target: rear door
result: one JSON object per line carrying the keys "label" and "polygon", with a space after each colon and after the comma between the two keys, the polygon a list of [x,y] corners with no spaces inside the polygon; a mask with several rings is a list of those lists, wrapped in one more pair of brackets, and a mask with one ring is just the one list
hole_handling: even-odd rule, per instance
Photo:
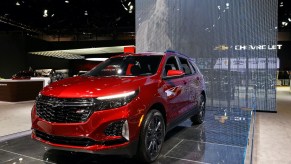
{"label": "rear door", "polygon": [[197,107],[200,100],[200,96],[203,90],[204,86],[204,82],[203,77],[198,68],[193,62],[188,60],[189,63],[192,71],[192,76],[190,86],[190,93],[191,97],[190,98],[191,104],[193,104],[195,109]]}
{"label": "rear door", "polygon": [[179,57],[180,66],[181,68],[185,73],[184,77],[183,78],[185,86],[185,94],[187,101],[186,99],[185,109],[183,114],[185,115],[189,115],[193,114],[194,110],[193,110],[196,106],[198,102],[197,99],[197,94],[198,96],[197,89],[197,75],[195,69],[192,67],[187,58]]}

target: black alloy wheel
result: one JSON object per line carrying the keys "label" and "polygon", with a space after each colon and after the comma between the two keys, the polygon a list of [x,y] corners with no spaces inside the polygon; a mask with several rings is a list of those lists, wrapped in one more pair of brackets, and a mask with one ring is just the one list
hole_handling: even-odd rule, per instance
{"label": "black alloy wheel", "polygon": [[204,122],[205,115],[205,111],[206,99],[204,95],[202,94],[201,93],[200,98],[198,109],[199,110],[198,114],[195,115],[190,118],[193,123],[196,124],[200,124]]}
{"label": "black alloy wheel", "polygon": [[161,113],[158,110],[152,109],[146,116],[143,126],[141,130],[140,140],[139,151],[139,159],[143,162],[150,163],[156,160],[158,157],[161,151],[163,142],[164,142],[165,132],[165,124],[164,119]]}

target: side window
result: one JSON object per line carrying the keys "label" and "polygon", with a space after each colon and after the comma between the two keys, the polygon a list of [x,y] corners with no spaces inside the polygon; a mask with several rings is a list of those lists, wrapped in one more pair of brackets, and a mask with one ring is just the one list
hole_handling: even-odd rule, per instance
{"label": "side window", "polygon": [[167,72],[170,70],[179,70],[178,64],[176,58],[175,57],[171,57],[169,58],[168,58],[166,63],[165,66],[163,74],[164,77],[167,76]]}
{"label": "side window", "polygon": [[197,71],[198,71],[194,65],[194,63],[192,63],[191,61],[189,62],[193,70],[193,74],[197,73]]}
{"label": "side window", "polygon": [[179,56],[179,61],[180,59],[182,69],[185,73],[185,75],[189,75],[193,73],[192,72],[191,66],[190,66],[188,61],[187,60],[187,59],[180,57]]}

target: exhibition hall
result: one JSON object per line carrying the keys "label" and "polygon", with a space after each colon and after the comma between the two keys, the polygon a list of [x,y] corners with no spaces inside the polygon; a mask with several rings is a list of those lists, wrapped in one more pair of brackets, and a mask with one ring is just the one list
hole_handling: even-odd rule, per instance
{"label": "exhibition hall", "polygon": [[133,164],[137,163],[172,164],[196,163],[207,164],[242,164],[291,163],[291,130],[290,126],[291,110],[291,58],[289,54],[291,50],[291,2],[284,0],[219,0],[113,0],[109,1],[91,0],[3,0],[0,7],[0,164],[67,164],[71,163],[102,164]]}

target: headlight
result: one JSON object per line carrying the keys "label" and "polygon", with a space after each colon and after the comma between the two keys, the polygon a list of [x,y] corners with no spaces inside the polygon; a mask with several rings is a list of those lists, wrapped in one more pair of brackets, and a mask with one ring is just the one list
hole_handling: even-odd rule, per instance
{"label": "headlight", "polygon": [[96,110],[101,110],[115,108],[126,105],[127,104],[131,101],[137,96],[139,91],[137,90],[135,91],[134,91],[118,94],[106,96],[104,96],[96,98],[95,104]]}

